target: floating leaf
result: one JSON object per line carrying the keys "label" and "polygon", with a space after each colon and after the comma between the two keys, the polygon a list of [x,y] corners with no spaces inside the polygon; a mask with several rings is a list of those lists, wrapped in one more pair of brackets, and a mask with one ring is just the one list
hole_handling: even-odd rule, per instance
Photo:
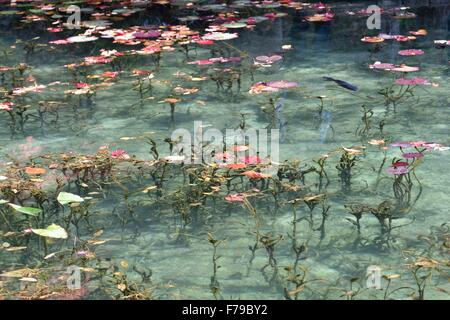
{"label": "floating leaf", "polygon": [[103,244],[107,242],[107,240],[88,240],[87,242],[92,245],[99,245]]}
{"label": "floating leaf", "polygon": [[5,277],[14,277],[21,278],[26,277],[33,274],[35,270],[27,268],[22,268],[24,269],[19,269],[11,271],[10,271],[0,274],[0,276]]}
{"label": "floating leaf", "polygon": [[44,174],[46,173],[46,169],[42,168],[32,167],[26,167],[25,170],[26,173],[32,175],[37,175]]}
{"label": "floating leaf", "polygon": [[44,229],[31,229],[33,233],[45,237],[60,239],[65,239],[69,236],[68,235],[65,229],[55,224],[53,224]]}
{"label": "floating leaf", "polygon": [[14,252],[24,250],[28,248],[24,246],[20,246],[22,247],[10,247],[5,250],[9,252]]}
{"label": "floating leaf", "polygon": [[38,208],[30,207],[24,207],[10,203],[9,202],[9,206],[10,206],[17,211],[28,215],[35,216],[36,216],[43,211],[42,210]]}
{"label": "floating leaf", "polygon": [[229,28],[242,28],[247,27],[247,24],[246,23],[238,22],[233,22],[235,23],[231,23],[223,24],[224,27]]}
{"label": "floating leaf", "polygon": [[55,253],[51,253],[44,257],[44,260],[47,260],[55,256],[58,252],[53,252]]}
{"label": "floating leaf", "polygon": [[58,202],[62,205],[63,205],[75,202],[83,202],[84,200],[83,198],[77,195],[70,193],[64,192],[60,192],[57,198]]}
{"label": "floating leaf", "polygon": [[0,14],[3,15],[11,15],[20,14],[20,12],[15,10],[7,10],[3,11],[0,11]]}
{"label": "floating leaf", "polygon": [[30,277],[23,277],[19,279],[19,281],[30,282],[37,282],[38,280],[34,278]]}

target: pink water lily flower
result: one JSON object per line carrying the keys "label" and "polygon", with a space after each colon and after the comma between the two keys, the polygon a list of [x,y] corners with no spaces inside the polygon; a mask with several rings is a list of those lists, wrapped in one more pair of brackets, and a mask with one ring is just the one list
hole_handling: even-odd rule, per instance
{"label": "pink water lily flower", "polygon": [[396,142],[393,143],[389,145],[392,147],[394,147],[407,148],[412,146],[410,142],[400,141]]}
{"label": "pink water lily flower", "polygon": [[77,82],[79,83],[75,83],[75,87],[78,89],[87,88],[90,86],[88,83],[82,82]]}
{"label": "pink water lily flower", "polygon": [[102,73],[102,77],[103,76],[107,78],[115,78],[117,77],[119,73],[117,72],[106,71]]}
{"label": "pink water lily flower", "polygon": [[290,81],[281,80],[277,81],[271,81],[266,83],[267,86],[274,88],[280,89],[284,89],[293,88],[298,86],[298,83],[296,82]]}
{"label": "pink water lily flower", "polygon": [[387,168],[387,172],[390,174],[396,175],[405,174],[409,172],[409,169],[407,167],[401,166],[399,167],[389,167]]}
{"label": "pink water lily flower", "polygon": [[225,40],[229,40],[233,39],[238,38],[238,34],[234,33],[215,32],[213,32],[203,36],[203,39],[206,40],[213,40],[218,41]]}
{"label": "pink water lily flower", "polygon": [[271,93],[269,92],[278,92],[280,89],[268,86],[267,83],[263,82],[259,82],[253,85],[252,85],[249,91],[250,94]]}
{"label": "pink water lily flower", "polygon": [[14,103],[9,101],[4,101],[6,102],[0,102],[0,110],[11,111],[13,110],[12,105],[13,107]]}
{"label": "pink water lily flower", "polygon": [[41,91],[47,87],[44,85],[35,85],[33,86],[17,88],[13,89],[13,95],[21,95],[32,92],[36,93],[39,92],[43,92]]}
{"label": "pink water lily flower", "polygon": [[87,65],[102,64],[106,64],[112,62],[113,60],[112,58],[108,58],[103,56],[90,56],[84,58],[84,63]]}
{"label": "pink water lily flower", "polygon": [[243,59],[240,57],[231,57],[227,58],[222,58],[220,62],[239,62]]}
{"label": "pink water lily flower", "polygon": [[382,63],[378,61],[373,64],[369,65],[370,70],[371,69],[375,69],[386,70],[388,71],[396,67],[394,66],[396,65],[389,63]]}
{"label": "pink water lily flower", "polygon": [[321,2],[316,2],[318,3],[313,3],[309,6],[311,6],[311,8],[319,10],[322,10],[326,8],[326,6]]}
{"label": "pink water lily flower", "polygon": [[421,158],[424,156],[423,153],[419,152],[412,152],[408,153],[404,153],[402,156],[406,159]]}
{"label": "pink water lily flower", "polygon": [[282,60],[282,56],[278,55],[274,55],[270,56],[259,56],[255,58],[256,61],[262,63],[271,64],[277,61]]}
{"label": "pink water lily flower", "polygon": [[84,250],[80,250],[76,252],[76,255],[79,257],[85,257],[88,253],[89,252]]}
{"label": "pink water lily flower", "polygon": [[235,156],[234,155],[228,152],[223,152],[225,153],[219,153],[215,154],[215,158],[218,160],[226,160],[231,159]]}
{"label": "pink water lily flower", "polygon": [[333,20],[334,16],[334,14],[330,12],[331,13],[319,14],[313,14],[315,15],[305,17],[305,21],[306,20],[309,22],[328,22]]}
{"label": "pink water lily flower", "polygon": [[419,49],[408,49],[406,50],[400,50],[398,53],[403,56],[410,56],[423,55],[424,53],[424,51]]}
{"label": "pink water lily flower", "polygon": [[161,34],[161,32],[156,30],[151,30],[147,32],[145,32],[139,31],[134,33],[133,36],[136,38],[140,39],[155,38],[160,36]]}
{"label": "pink water lily flower", "polygon": [[129,159],[130,157],[128,153],[125,150],[121,149],[117,149],[113,151],[111,151],[111,157],[115,158],[116,159]]}
{"label": "pink water lily flower", "polygon": [[188,64],[195,65],[210,65],[214,64],[214,61],[212,61],[209,59],[202,59],[204,60],[199,60],[188,62]]}
{"label": "pink water lily flower", "polygon": [[244,202],[245,198],[245,195],[240,193],[236,193],[238,194],[231,194],[227,196],[225,196],[225,200],[229,202]]}
{"label": "pink water lily flower", "polygon": [[403,65],[399,65],[401,66],[396,67],[390,70],[397,72],[415,72],[420,70],[420,68],[418,67]]}
{"label": "pink water lily flower", "polygon": [[420,147],[424,146],[427,142],[425,141],[410,141],[410,144],[415,147]]}
{"label": "pink water lily flower", "polygon": [[395,81],[395,84],[400,85],[429,85],[430,83],[427,79],[419,77],[415,77],[410,79],[400,78]]}
{"label": "pink water lily flower", "polygon": [[427,143],[423,143],[422,146],[426,148],[426,149],[430,151],[431,150],[437,150],[443,147],[441,144],[437,143],[429,142],[425,142]]}
{"label": "pink water lily flower", "polygon": [[214,41],[212,40],[205,40],[199,39],[201,40],[197,40],[196,43],[200,45],[210,45],[214,44]]}
{"label": "pink water lily flower", "polygon": [[60,40],[51,41],[48,43],[52,44],[61,45],[65,45],[73,43],[71,42],[70,41],[65,39],[62,39]]}
{"label": "pink water lily flower", "polygon": [[405,161],[396,161],[398,162],[394,162],[392,165],[392,167],[396,168],[399,167],[405,167],[409,165],[409,163]]}
{"label": "pink water lily flower", "polygon": [[261,158],[255,155],[256,156],[248,156],[240,157],[240,159],[239,160],[246,164],[257,164],[261,163]]}
{"label": "pink water lily flower", "polygon": [[398,42],[403,42],[415,40],[417,38],[414,36],[408,36],[398,35],[400,36],[396,36],[395,39]]}
{"label": "pink water lily flower", "polygon": [[52,27],[46,29],[46,30],[52,33],[58,33],[63,31],[63,29],[61,28],[50,28]]}

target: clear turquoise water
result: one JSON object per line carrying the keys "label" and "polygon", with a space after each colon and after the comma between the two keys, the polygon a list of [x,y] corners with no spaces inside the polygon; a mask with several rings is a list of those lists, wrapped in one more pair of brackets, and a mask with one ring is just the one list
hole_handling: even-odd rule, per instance
{"label": "clear turquoise water", "polygon": [[[393,280],[391,288],[406,286],[416,289],[409,265],[421,256],[439,260],[442,270],[436,270],[426,289],[426,298],[448,299],[448,248],[442,243],[448,240],[449,192],[448,150],[428,153],[417,171],[422,187],[422,194],[410,212],[393,223],[404,226],[393,230],[389,248],[375,244],[379,228],[376,218],[367,216],[361,221],[365,245],[353,246],[357,234],[343,205],[358,202],[375,206],[392,196],[392,180],[383,180],[375,190],[376,171],[383,157],[377,146],[367,145],[368,140],[382,138],[377,129],[378,121],[385,120],[383,136],[387,141],[428,141],[450,146],[448,123],[450,119],[449,62],[448,49],[434,49],[433,40],[450,39],[448,14],[450,5],[428,8],[413,7],[418,18],[401,20],[383,14],[382,33],[404,35],[413,29],[426,28],[429,34],[412,42],[398,43],[392,40],[386,41],[379,52],[368,52],[372,45],[360,42],[362,36],[378,34],[365,28],[365,17],[347,15],[344,11],[364,8],[364,2],[357,5],[336,4],[337,16],[332,23],[316,24],[303,21],[304,13],[286,9],[287,17],[259,23],[254,30],[236,30],[240,37],[230,41],[232,57],[244,51],[251,57],[283,52],[283,60],[269,68],[255,71],[253,80],[244,73],[241,92],[219,93],[213,81],[189,82],[173,75],[179,72],[200,76],[206,75],[212,68],[188,65],[183,51],[164,52],[153,82],[152,98],[139,106],[138,94],[131,89],[134,78],[127,74],[133,68],[154,69],[150,58],[140,57],[133,60],[111,87],[98,91],[92,99],[92,106],[81,106],[76,117],[70,106],[77,101],[67,101],[64,92],[69,86],[55,86],[41,93],[27,95],[26,101],[30,106],[46,100],[67,102],[68,106],[60,109],[58,124],[41,126],[31,118],[26,124],[24,132],[11,134],[6,113],[0,118],[0,144],[3,162],[11,155],[26,164],[19,147],[28,135],[33,137],[32,147],[40,147],[36,153],[65,152],[95,153],[101,145],[109,145],[111,149],[121,148],[141,159],[150,160],[149,146],[142,140],[125,140],[120,138],[149,135],[161,146],[160,153],[169,153],[163,140],[176,128],[192,129],[194,120],[221,130],[238,127],[243,112],[248,128],[264,128],[269,124],[260,107],[269,100],[267,94],[250,95],[246,92],[256,81],[285,80],[298,81],[299,87],[286,93],[282,114],[287,121],[285,141],[280,145],[280,160],[299,160],[309,164],[310,160],[342,146],[366,145],[365,156],[359,156],[351,192],[341,192],[336,166],[339,157],[333,156],[326,162],[330,183],[326,190],[330,207],[324,239],[303,220],[297,224],[297,240],[307,246],[299,263],[309,270],[307,279],[321,279],[307,284],[299,299],[345,299],[343,292],[350,289],[350,279],[355,278],[352,289],[365,288],[366,268],[371,265],[380,265],[383,275],[400,274],[402,278]],[[91,222],[95,229],[104,229],[101,239],[109,240],[94,250],[99,261],[124,272],[135,281],[141,279],[132,267],[152,269],[152,284],[142,284],[155,290],[155,296],[166,299],[214,299],[210,286],[213,269],[212,256],[213,250],[206,233],[212,233],[216,239],[226,239],[217,249],[219,255],[217,277],[221,289],[217,297],[248,299],[283,299],[285,267],[295,262],[289,235],[292,231],[292,207],[287,205],[274,212],[273,201],[254,201],[261,221],[260,232],[283,237],[274,250],[277,268],[267,267],[268,257],[266,250],[259,243],[252,259],[251,247],[255,245],[255,222],[244,207],[237,203],[220,205],[215,211],[209,202],[200,211],[200,222],[184,225],[170,208],[146,204],[139,196],[130,199],[135,211],[134,220],[121,227],[118,215],[126,213],[124,201],[106,186],[105,198],[93,194],[92,211],[96,213]],[[73,79],[63,65],[81,61],[84,56],[98,55],[102,48],[127,50],[131,47],[111,44],[111,40],[101,40],[91,43],[37,47],[33,54],[27,55],[19,43],[12,56],[2,57],[0,65],[29,64],[38,85],[56,81],[73,83]],[[440,86],[416,86],[413,98],[398,104],[395,111],[386,109],[378,90],[391,85],[395,78],[394,73],[370,70],[368,66],[376,61],[421,66],[416,74]],[[46,44],[64,36],[45,32],[46,24],[38,22],[24,25],[7,14],[0,23],[0,49],[6,49],[17,40],[40,36],[36,43]],[[200,88],[197,93],[185,97],[176,107],[175,123],[171,123],[167,104],[160,103],[170,92],[169,84]],[[34,264],[23,254],[0,251],[0,271]],[[372,127],[367,138],[354,135],[362,118],[361,105],[373,108]],[[324,109],[332,114],[332,127],[321,143],[318,95],[323,97]],[[122,27],[154,23],[155,14],[150,10],[136,14],[117,24]],[[354,93],[322,80],[321,76],[329,76],[356,84],[360,89]],[[92,293],[88,298],[105,297],[98,290],[109,286],[95,278],[86,285]],[[355,297],[364,299],[383,298],[384,290],[366,289]],[[210,51],[202,48],[190,52],[188,61],[210,58]],[[426,54],[416,57],[401,57],[397,51],[410,48],[423,49]],[[392,294],[392,298],[409,299],[412,288]],[[93,231],[81,228],[79,238],[89,240]],[[304,204],[298,207],[298,216],[308,216],[308,210]],[[112,70],[108,65],[92,68],[91,73]],[[320,211],[314,212],[314,229],[320,225]],[[388,159],[401,154],[393,148],[388,151]],[[293,50],[282,52],[280,46],[291,43]],[[192,13],[173,10],[174,17]],[[120,266],[121,260],[127,260],[129,267]],[[424,237],[433,238],[433,245],[428,244]],[[173,176],[173,189],[180,182]],[[192,29],[200,28],[200,24],[191,24]],[[307,178],[306,184],[316,184]],[[383,289],[388,283],[382,279]],[[392,179],[383,169],[383,175]]]}

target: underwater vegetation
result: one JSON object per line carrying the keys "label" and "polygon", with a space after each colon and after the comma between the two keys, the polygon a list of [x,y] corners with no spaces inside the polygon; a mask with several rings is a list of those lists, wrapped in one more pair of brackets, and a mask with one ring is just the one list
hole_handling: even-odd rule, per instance
{"label": "underwater vegetation", "polygon": [[[155,0],[151,1],[61,1],[48,3],[29,1],[0,4],[0,299],[115,299],[119,300],[188,299],[449,299],[450,243],[448,166],[450,105],[448,46],[448,27],[436,26],[436,16],[450,12],[450,4],[424,13],[422,6],[387,6],[382,8],[383,30],[367,30],[367,3],[272,1],[239,1],[213,2]],[[79,7],[79,20],[74,27],[72,13]],[[270,148],[261,147],[270,138]],[[258,129],[258,140],[251,139]]]}

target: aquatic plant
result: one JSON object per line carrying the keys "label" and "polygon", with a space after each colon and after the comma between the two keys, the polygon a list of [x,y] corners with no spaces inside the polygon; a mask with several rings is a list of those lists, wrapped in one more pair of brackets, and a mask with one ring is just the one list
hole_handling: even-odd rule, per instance
{"label": "aquatic plant", "polygon": [[136,69],[132,71],[132,75],[138,77],[138,79],[134,82],[133,83],[133,90],[137,91],[139,94],[140,102],[141,108],[144,100],[149,98],[144,97],[147,93],[151,93],[152,89],[152,80],[154,77],[154,75],[152,71],[139,69]]}
{"label": "aquatic plant", "polygon": [[394,86],[387,87],[378,91],[378,94],[382,95],[384,98],[384,103],[386,107],[388,107],[392,105],[394,111],[396,111],[396,107],[400,102],[404,102],[410,98],[414,97],[414,86],[408,85],[404,86],[402,86],[396,91],[394,87]]}
{"label": "aquatic plant", "polygon": [[[325,188],[330,184],[330,180],[327,173],[326,172],[325,168],[326,166],[326,162],[330,155],[327,154],[323,155],[317,159],[313,159],[313,162],[317,164],[319,167],[319,169],[316,169],[317,174],[318,172],[319,177],[319,181],[318,190],[321,191],[323,187],[324,188]],[[327,184],[323,185],[323,181],[324,177],[326,179],[326,183]]]}
{"label": "aquatic plant", "polygon": [[361,118],[361,122],[362,122],[357,128],[355,133],[356,135],[361,137],[361,139],[366,140],[368,135],[371,128],[371,117],[372,119],[374,113],[372,109],[367,107],[366,105],[361,106],[363,115]]}
{"label": "aquatic plant", "polygon": [[339,173],[340,180],[343,192],[347,193],[351,191],[351,187],[352,169],[356,164],[356,155],[361,153],[361,151],[352,149],[343,148],[343,151],[340,158],[339,163],[336,167]]}
{"label": "aquatic plant", "polygon": [[217,279],[217,272],[218,270],[221,266],[217,263],[221,256],[217,254],[217,249],[220,244],[225,241],[225,239],[219,240],[214,239],[211,233],[208,233],[208,239],[209,243],[213,246],[213,254],[212,258],[213,266],[213,275],[211,276],[210,289],[215,299],[217,299],[221,296],[220,293],[220,284],[218,280]]}

